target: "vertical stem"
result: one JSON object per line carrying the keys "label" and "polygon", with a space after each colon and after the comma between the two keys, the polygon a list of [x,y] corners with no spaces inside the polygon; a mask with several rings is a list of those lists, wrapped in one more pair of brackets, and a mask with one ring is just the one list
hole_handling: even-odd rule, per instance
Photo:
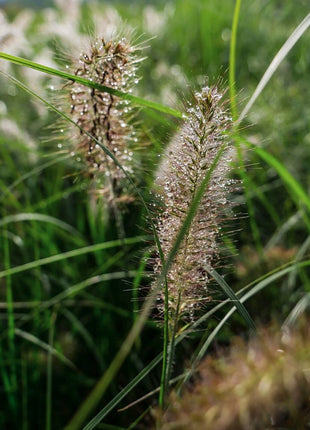
{"label": "vertical stem", "polygon": [[[17,377],[15,355],[15,323],[14,318],[13,297],[11,277],[9,274],[6,278],[6,296],[7,306],[8,328],[8,347],[9,355],[8,360],[10,364],[10,369],[11,373],[9,394],[8,394],[11,400],[10,402],[15,412],[17,406],[15,397],[15,393],[17,388]],[[3,231],[4,245],[4,266],[6,270],[10,269],[10,254],[8,236],[7,238],[8,233],[6,229]]]}
{"label": "vertical stem", "polygon": [[22,430],[28,430],[28,389],[27,364],[27,360],[23,357],[21,364],[21,371],[22,377],[21,375],[22,381]]}
{"label": "vertical stem", "polygon": [[230,97],[231,109],[233,121],[237,121],[236,93],[235,84],[236,55],[236,49],[237,33],[241,3],[241,0],[236,0],[233,18],[230,46],[229,65],[229,87]]}
{"label": "vertical stem", "polygon": [[[48,351],[47,361],[47,365],[46,388],[46,423],[45,430],[51,430],[52,426],[52,362],[53,358],[52,353],[52,349]],[[54,333],[56,317],[57,315],[55,311],[53,311],[51,317],[50,321],[49,338],[49,346],[52,348],[54,340]]]}
{"label": "vertical stem", "polygon": [[167,279],[165,279],[164,288],[165,288],[164,318],[164,331],[163,354],[163,363],[162,367],[161,380],[159,398],[159,404],[162,409],[164,406],[164,399],[167,389],[167,373],[168,355],[169,333],[169,301],[168,288]]}
{"label": "vertical stem", "polygon": [[181,291],[179,291],[176,311],[174,317],[174,321],[172,321],[173,326],[171,336],[167,359],[166,386],[166,391],[168,387],[172,371],[172,367],[175,353],[175,349],[176,343],[175,345],[177,330],[178,332],[179,319],[179,315],[181,296]]}
{"label": "vertical stem", "polygon": [[[234,11],[231,34],[229,64],[229,82],[230,102],[232,118],[235,124],[238,118],[235,81],[236,81],[236,56],[237,34],[241,4],[241,0],[236,0]],[[242,152],[239,144],[236,142],[237,153],[240,166],[239,174],[243,184],[250,222],[250,225],[257,250],[261,256],[263,249],[259,233],[259,230],[255,220],[255,210],[249,195],[249,186]],[[237,134],[237,126],[236,124],[233,132]]]}

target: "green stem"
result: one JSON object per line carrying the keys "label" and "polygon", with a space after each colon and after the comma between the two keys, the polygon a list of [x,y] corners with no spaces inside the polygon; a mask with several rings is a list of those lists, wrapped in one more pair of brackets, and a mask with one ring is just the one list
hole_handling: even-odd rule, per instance
{"label": "green stem", "polygon": [[[8,342],[9,360],[11,371],[10,386],[10,390],[9,395],[11,398],[11,403],[16,413],[16,407],[17,407],[14,395],[16,393],[17,385],[17,377],[15,355],[15,325],[14,314],[13,301],[12,282],[11,277],[9,274],[6,278],[6,295],[7,307],[8,329]],[[3,232],[4,244],[4,265],[6,270],[10,270],[10,252],[9,245],[8,232],[5,228]]]}
{"label": "green stem", "polygon": [[241,3],[241,0],[236,0],[233,18],[230,46],[229,65],[229,88],[230,96],[231,110],[233,121],[237,120],[238,112],[237,114],[236,99],[235,79],[236,59],[236,49],[237,33]]}
{"label": "green stem", "polygon": [[167,387],[167,366],[168,356],[169,334],[169,304],[168,285],[167,280],[165,280],[164,287],[164,302],[165,300],[164,307],[164,331],[163,354],[163,362],[162,367],[161,380],[159,396],[159,404],[162,409],[164,406],[164,398],[166,393]]}
{"label": "green stem", "polygon": [[168,389],[169,385],[170,378],[171,376],[176,344],[176,335],[178,330],[179,320],[179,313],[181,298],[181,293],[179,290],[177,306],[174,318],[173,325],[170,342],[168,353],[167,367],[166,378],[166,390]]}
{"label": "green stem", "polygon": [[[53,358],[52,349],[48,351],[47,361],[47,365],[46,388],[46,423],[45,430],[51,430],[52,426],[52,369],[52,362]],[[50,318],[49,340],[49,345],[53,348],[54,339],[55,323],[57,314],[54,310]]]}

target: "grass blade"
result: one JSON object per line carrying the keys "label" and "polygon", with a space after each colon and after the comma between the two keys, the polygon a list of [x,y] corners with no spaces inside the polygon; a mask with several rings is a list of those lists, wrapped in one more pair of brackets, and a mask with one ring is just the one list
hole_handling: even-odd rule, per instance
{"label": "grass blade", "polygon": [[236,57],[236,49],[237,33],[241,4],[241,0],[236,0],[233,19],[230,44],[229,63],[229,82],[230,102],[232,117],[234,121],[237,119],[236,92],[235,83]]}
{"label": "grass blade", "polygon": [[23,265],[17,266],[11,268],[0,272],[0,278],[22,272],[45,265],[53,263],[64,260],[64,259],[76,257],[85,254],[105,249],[108,249],[120,246],[126,245],[130,245],[138,243],[146,239],[144,236],[138,236],[140,237],[121,239],[123,240],[116,240],[92,245],[76,249],[44,258],[32,261]]}
{"label": "grass blade", "polygon": [[7,224],[12,222],[33,221],[38,221],[53,224],[62,229],[76,236],[80,236],[79,231],[74,228],[70,225],[63,221],[54,217],[48,215],[36,213],[18,213],[20,214],[9,215],[1,219],[0,220],[0,227]]}
{"label": "grass blade", "polygon": [[308,28],[310,25],[310,12],[303,20],[295,29],[277,53],[270,64],[257,86],[253,94],[245,107],[238,118],[238,122],[241,122],[245,117],[273,75],[281,63],[288,54],[293,47]]}
{"label": "grass blade", "polygon": [[295,179],[281,162],[275,157],[262,148],[253,144],[245,139],[239,137],[235,137],[240,141],[248,147],[255,152],[266,162],[277,171],[277,172],[287,186],[290,191],[292,196],[296,202],[297,206],[301,206],[301,203],[306,207],[310,215],[310,199],[308,195],[304,190],[300,184]]}
{"label": "grass blade", "polygon": [[222,276],[214,269],[206,267],[206,269],[208,272],[215,280],[222,289],[229,299],[234,302],[235,306],[250,328],[254,331],[256,331],[256,326],[253,320],[250,316],[247,310],[233,291]]}
{"label": "grass blade", "polygon": [[37,337],[33,335],[18,328],[15,328],[15,334],[19,336],[33,344],[38,346],[42,349],[56,357],[62,362],[66,365],[72,369],[77,370],[77,369],[73,362],[71,361],[66,357],[50,345],[47,343],[41,340]]}
{"label": "grass blade", "polygon": [[55,324],[57,316],[57,312],[53,311],[50,319],[49,338],[49,343],[50,348],[47,354],[47,361],[46,384],[46,425],[45,430],[51,430],[52,426],[52,369],[53,371],[52,351],[54,340]]}
{"label": "grass blade", "polygon": [[92,419],[87,425],[83,427],[83,430],[90,430],[94,428],[110,411],[114,409],[117,405],[142,379],[158,364],[159,364],[162,358],[162,354],[160,354],[152,360],[135,378],[112,399],[105,407],[101,409],[99,413],[95,416]]}
{"label": "grass blade", "polygon": [[60,71],[56,69],[33,62],[23,58],[15,56],[0,52],[0,58],[8,61],[12,63],[27,67],[41,72],[47,74],[59,77],[70,81],[79,83],[88,87],[93,88],[101,92],[106,92],[116,96],[130,101],[140,106],[143,106],[147,108],[154,109],[163,113],[171,115],[178,118],[182,118],[182,113],[174,109],[160,104],[155,102],[149,101],[131,94],[122,92],[114,89],[72,74],[66,72]]}

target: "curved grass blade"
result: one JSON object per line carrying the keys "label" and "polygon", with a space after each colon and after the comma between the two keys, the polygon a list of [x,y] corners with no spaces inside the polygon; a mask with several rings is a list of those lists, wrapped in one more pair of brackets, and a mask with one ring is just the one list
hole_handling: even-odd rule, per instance
{"label": "curved grass blade", "polygon": [[240,141],[255,152],[266,162],[277,171],[277,172],[287,186],[290,191],[292,196],[296,200],[297,206],[301,206],[300,203],[301,203],[306,207],[310,215],[310,198],[301,186],[290,173],[280,161],[275,157],[262,148],[255,145],[243,138],[237,136],[236,139]]}
{"label": "curved grass blade", "polygon": [[[288,274],[293,270],[295,270],[296,266],[303,267],[310,266],[310,260],[309,260],[295,264],[295,262],[286,264],[283,269],[270,272],[270,273],[263,277],[257,284],[253,286],[253,282],[238,292],[237,295],[241,293],[246,289],[252,287],[251,290],[246,293],[239,299],[242,304],[278,279]],[[198,352],[195,357],[191,364],[191,367],[188,371],[186,376],[185,381],[193,374],[194,370],[197,366],[197,364],[203,357],[216,336],[221,329],[237,309],[234,305],[226,314],[211,333]],[[223,303],[217,306],[218,308],[230,302],[229,299]],[[206,319],[204,315],[201,319]]]}
{"label": "curved grass blade", "polygon": [[293,227],[298,223],[299,223],[302,217],[301,211],[299,210],[291,216],[288,220],[284,222],[269,240],[266,245],[265,248],[267,250],[272,248],[278,244],[286,233]]}
{"label": "curved grass blade", "polygon": [[293,47],[308,28],[310,25],[310,12],[303,20],[295,29],[277,53],[270,64],[257,86],[254,92],[249,101],[241,113],[238,119],[239,124],[245,117],[273,75],[281,63],[288,54]]}
{"label": "curved grass blade", "polygon": [[15,328],[15,333],[19,336],[28,341],[38,346],[42,349],[56,357],[62,362],[69,367],[75,370],[77,370],[77,368],[72,361],[71,361],[66,357],[50,345],[47,343],[41,340],[35,336],[18,328]]}
{"label": "curved grass blade", "polygon": [[28,263],[10,268],[0,272],[0,278],[22,272],[45,265],[53,263],[85,254],[92,252],[95,252],[100,250],[112,248],[125,245],[131,245],[145,240],[146,236],[137,236],[139,237],[121,239],[92,245],[76,249],[44,258],[32,261]]}
{"label": "curved grass blade", "polygon": [[238,298],[237,296],[227,283],[223,277],[214,269],[206,267],[206,269],[208,272],[215,280],[222,289],[226,295],[231,301],[235,303],[235,306],[239,312],[246,322],[249,328],[250,328],[254,331],[256,331],[256,326],[253,320],[250,316],[246,308],[245,307]]}
{"label": "curved grass blade", "polygon": [[97,90],[102,92],[106,92],[116,96],[130,101],[138,105],[143,106],[147,108],[153,109],[173,116],[178,118],[182,118],[182,113],[174,109],[160,104],[155,102],[149,101],[131,94],[122,92],[118,90],[108,87],[81,77],[46,66],[28,60],[23,58],[0,52],[0,58],[8,61],[12,63],[27,67],[41,72],[47,74],[59,77],[70,81],[79,83],[88,87],[93,88]]}
{"label": "curved grass blade", "polygon": [[90,430],[94,428],[109,412],[113,410],[122,399],[149,373],[157,364],[159,364],[162,358],[162,354],[160,354],[152,360],[137,376],[112,399],[105,407],[101,409],[99,413],[85,426],[84,425],[83,430]]}
{"label": "curved grass blade", "polygon": [[308,292],[300,299],[291,311],[287,318],[285,320],[282,326],[282,330],[289,329],[294,326],[295,323],[298,318],[301,314],[305,312],[306,309],[310,307],[310,293]]}
{"label": "curved grass blade", "polygon": [[48,215],[36,213],[18,213],[20,214],[9,215],[0,219],[0,227],[7,224],[14,222],[33,221],[37,221],[49,223],[55,225],[60,228],[76,236],[81,236],[78,230],[77,230],[70,225],[63,221],[57,218]]}

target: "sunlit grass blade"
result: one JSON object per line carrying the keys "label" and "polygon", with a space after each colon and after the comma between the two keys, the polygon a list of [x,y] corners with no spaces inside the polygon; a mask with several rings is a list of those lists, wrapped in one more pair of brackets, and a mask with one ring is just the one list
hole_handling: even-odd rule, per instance
{"label": "sunlit grass blade", "polygon": [[[261,159],[262,159],[272,167],[275,169],[286,185],[289,190],[292,197],[295,201],[298,207],[306,207],[310,216],[310,199],[308,195],[304,190],[297,180],[293,177],[287,169],[276,157],[269,153],[264,149],[258,146],[253,144],[245,139],[240,137],[236,137],[239,141],[259,155]],[[307,222],[309,228],[309,220],[307,216]]]}
{"label": "sunlit grass blade", "polygon": [[235,74],[236,68],[236,55],[237,33],[241,4],[241,0],[236,0],[235,5],[231,34],[230,44],[229,63],[229,84],[230,100],[231,112],[234,122],[237,118],[237,109],[235,80],[236,78]]}
{"label": "sunlit grass blade", "polygon": [[31,68],[32,69],[37,70],[43,73],[59,77],[66,80],[79,83],[88,87],[93,88],[101,92],[106,92],[116,96],[130,101],[140,106],[160,111],[160,112],[174,116],[178,118],[182,118],[182,113],[172,108],[162,105],[158,103],[146,100],[128,93],[124,93],[118,90],[105,86],[93,81],[71,74],[67,72],[60,71],[56,69],[36,63],[26,59],[0,52],[0,58],[8,61],[12,63]]}
{"label": "sunlit grass blade", "polygon": [[241,302],[237,296],[222,276],[214,269],[206,267],[206,269],[209,273],[215,280],[224,292],[227,297],[234,303],[239,313],[244,319],[248,326],[250,328],[255,331],[256,331],[256,326],[253,320],[245,307]]}
{"label": "sunlit grass blade", "polygon": [[273,75],[281,63],[285,58],[300,38],[310,26],[310,12],[303,20],[295,29],[277,53],[270,64],[257,86],[253,94],[245,107],[238,118],[238,122],[241,122],[245,117]]}

